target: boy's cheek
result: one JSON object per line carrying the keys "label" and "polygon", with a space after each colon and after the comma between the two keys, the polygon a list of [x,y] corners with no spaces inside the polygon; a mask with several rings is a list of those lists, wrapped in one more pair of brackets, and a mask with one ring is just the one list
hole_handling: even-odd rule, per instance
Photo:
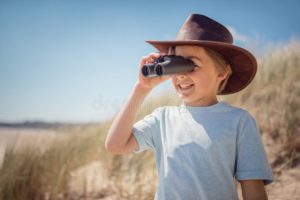
{"label": "boy's cheek", "polygon": [[177,85],[176,87],[176,78],[173,76],[171,76],[172,87],[173,86],[176,90]]}
{"label": "boy's cheek", "polygon": [[174,84],[176,80],[175,81],[175,76],[173,75],[172,74],[170,79],[173,85],[174,85]]}

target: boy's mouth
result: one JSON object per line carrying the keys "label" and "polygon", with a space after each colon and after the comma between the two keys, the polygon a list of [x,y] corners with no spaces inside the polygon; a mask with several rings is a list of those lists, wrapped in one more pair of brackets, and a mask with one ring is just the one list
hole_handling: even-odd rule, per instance
{"label": "boy's mouth", "polygon": [[178,87],[179,92],[182,92],[180,93],[184,92],[188,92],[193,88],[194,84],[190,83],[180,83],[177,85]]}

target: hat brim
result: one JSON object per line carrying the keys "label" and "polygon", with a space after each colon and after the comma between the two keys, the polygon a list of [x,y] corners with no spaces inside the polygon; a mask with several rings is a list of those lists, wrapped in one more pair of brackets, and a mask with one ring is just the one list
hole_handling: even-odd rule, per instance
{"label": "hat brim", "polygon": [[232,74],[229,78],[225,88],[220,94],[223,95],[230,94],[238,92],[248,86],[253,79],[256,73],[257,69],[257,64],[256,60],[252,54],[247,50],[237,46],[230,44],[221,42],[207,41],[193,40],[189,40],[175,41],[177,40],[169,41],[163,41],[147,40],[146,42],[154,46],[159,52],[166,53],[168,52],[169,47],[173,46],[186,45],[193,45],[207,47],[220,53],[224,58],[230,65],[232,70]]}

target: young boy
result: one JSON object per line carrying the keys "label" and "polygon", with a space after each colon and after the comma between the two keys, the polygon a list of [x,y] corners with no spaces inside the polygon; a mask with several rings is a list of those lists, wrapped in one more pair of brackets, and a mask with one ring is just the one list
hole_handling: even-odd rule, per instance
{"label": "young boy", "polygon": [[[264,185],[272,182],[272,173],[260,138],[259,131],[253,118],[247,111],[231,106],[224,102],[218,102],[217,95],[236,93],[246,87],[252,80],[256,72],[256,60],[247,50],[233,45],[233,40],[229,31],[221,24],[203,15],[191,14],[178,33],[176,40],[170,41],[148,41],[162,54],[152,53],[142,58],[139,71],[144,64],[151,63],[155,59],[169,52],[182,56],[193,61],[196,67],[192,72],[180,73],[175,75],[146,78],[139,72],[139,77],[127,102],[114,120],[108,134],[105,145],[108,151],[115,154],[124,154],[132,152],[141,152],[147,149],[152,149],[155,153],[157,170],[159,177],[155,199],[162,200],[193,200],[197,199],[222,200],[232,200],[237,198],[235,179],[241,183],[243,199],[267,199]],[[180,106],[168,106],[156,109],[153,113],[147,116],[142,120],[134,124],[134,120],[138,110],[144,99],[154,87],[171,77],[174,88],[184,103]]]}

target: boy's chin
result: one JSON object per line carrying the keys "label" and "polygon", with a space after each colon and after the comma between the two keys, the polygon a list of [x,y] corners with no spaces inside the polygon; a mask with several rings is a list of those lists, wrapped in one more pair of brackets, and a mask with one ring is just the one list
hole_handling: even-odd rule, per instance
{"label": "boy's chin", "polygon": [[192,98],[191,100],[191,98],[186,96],[179,93],[177,93],[178,97],[186,104],[192,104],[194,102]]}

